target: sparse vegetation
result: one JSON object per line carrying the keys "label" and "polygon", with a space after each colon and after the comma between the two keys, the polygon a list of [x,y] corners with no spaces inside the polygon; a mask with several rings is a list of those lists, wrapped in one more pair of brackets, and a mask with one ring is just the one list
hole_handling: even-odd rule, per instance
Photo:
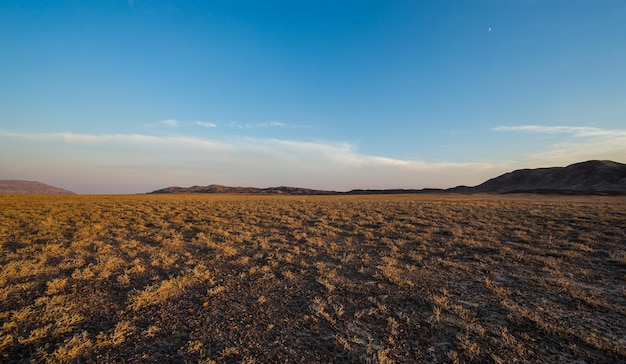
{"label": "sparse vegetation", "polygon": [[626,362],[626,197],[445,196],[294,196],[162,195],[138,196],[6,196],[0,196],[0,362],[332,362],[388,363],[415,362]]}

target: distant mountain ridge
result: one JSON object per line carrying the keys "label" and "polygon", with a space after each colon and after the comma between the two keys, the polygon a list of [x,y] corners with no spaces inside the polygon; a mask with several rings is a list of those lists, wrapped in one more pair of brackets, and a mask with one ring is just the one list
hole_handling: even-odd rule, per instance
{"label": "distant mountain ridge", "polygon": [[34,181],[8,180],[0,180],[0,194],[74,194],[74,192],[69,191],[42,183]]}
{"label": "distant mountain ridge", "polygon": [[207,186],[177,187],[169,187],[150,192],[152,194],[175,193],[230,193],[253,194],[275,194],[298,195],[320,195],[337,194],[338,192],[303,188],[282,186],[278,187],[263,188],[247,187],[234,187],[212,184]]}
{"label": "distant mountain ridge", "polygon": [[557,194],[590,195],[626,195],[626,164],[609,161],[593,160],[574,164],[564,167],[557,167],[516,170],[488,180],[482,184],[472,187],[462,186],[446,189],[436,189],[432,188],[422,189],[357,189],[346,192],[342,192],[282,186],[267,188],[243,187],[232,187],[217,185],[182,187],[169,187],[150,192],[151,194],[172,193],[233,193],[256,194],[309,195],[343,195],[366,194],[457,193],[467,194],[480,193],[505,194],[514,193]]}
{"label": "distant mountain ridge", "polygon": [[574,164],[564,167],[558,167],[516,170],[491,179],[475,187],[459,187],[452,189],[458,192],[483,193],[542,193],[592,195],[617,195],[626,194],[626,164],[603,160],[594,160]]}

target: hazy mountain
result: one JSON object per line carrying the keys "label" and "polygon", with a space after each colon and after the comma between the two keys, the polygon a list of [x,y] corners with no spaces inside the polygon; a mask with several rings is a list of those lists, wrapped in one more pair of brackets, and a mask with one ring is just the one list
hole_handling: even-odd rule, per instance
{"label": "hazy mountain", "polygon": [[264,189],[251,187],[231,187],[219,185],[185,187],[170,187],[150,192],[154,194],[163,193],[236,193],[259,194],[312,195],[345,194],[398,194],[421,193],[492,193],[496,194],[513,193],[540,193],[563,194],[592,195],[626,195],[626,164],[609,161],[598,161],[594,160],[575,164],[565,167],[559,167],[516,170],[491,179],[477,186],[471,187],[463,186],[447,189],[385,189],[353,190],[346,192],[340,192],[291,187],[273,187]]}
{"label": "hazy mountain", "polygon": [[38,182],[32,181],[6,180],[0,180],[0,194],[74,194],[73,192],[62,189]]}

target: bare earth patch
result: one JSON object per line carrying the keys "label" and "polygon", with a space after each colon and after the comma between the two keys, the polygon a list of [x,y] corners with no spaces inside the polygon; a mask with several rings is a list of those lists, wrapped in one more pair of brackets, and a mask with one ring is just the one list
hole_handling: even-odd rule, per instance
{"label": "bare earth patch", "polygon": [[614,363],[626,361],[626,197],[442,196],[300,196],[159,195],[153,196],[0,196],[0,362],[342,362],[369,363],[430,362],[567,362]]}

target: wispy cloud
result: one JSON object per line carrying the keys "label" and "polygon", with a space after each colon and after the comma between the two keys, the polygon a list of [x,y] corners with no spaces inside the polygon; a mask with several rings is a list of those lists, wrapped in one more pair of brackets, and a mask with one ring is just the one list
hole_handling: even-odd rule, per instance
{"label": "wispy cloud", "polygon": [[498,132],[510,132],[542,134],[549,134],[557,137],[553,144],[547,146],[542,150],[533,151],[526,158],[529,163],[548,165],[563,165],[589,159],[610,159],[621,161],[626,157],[626,130],[620,129],[606,129],[588,126],[557,126],[535,125],[521,125],[517,126],[498,126],[491,130]]}
{"label": "wispy cloud", "polygon": [[492,129],[493,131],[504,132],[523,132],[532,133],[555,134],[569,134],[582,137],[587,136],[601,136],[605,135],[609,136],[613,135],[622,135],[626,133],[626,130],[610,130],[586,126],[556,126],[534,125],[521,125],[517,126],[498,126]]}
{"label": "wispy cloud", "polygon": [[285,123],[284,123],[276,121],[269,121],[267,122],[252,124],[235,122],[231,122],[231,123],[227,125],[232,128],[243,129],[269,128],[282,127],[284,127],[289,126]]}
{"label": "wispy cloud", "polygon": [[[116,170],[119,175],[117,184],[125,183],[136,192],[146,191],[169,185],[189,185],[203,183],[213,183],[260,186],[285,185],[342,190],[357,188],[400,188],[447,187],[460,183],[467,184],[478,183],[497,172],[506,170],[502,166],[486,163],[452,163],[448,162],[430,163],[421,161],[405,160],[362,153],[354,144],[323,141],[306,141],[254,138],[232,138],[227,142],[187,136],[160,136],[132,134],[22,133],[0,131],[0,156],[7,153],[2,149],[12,148],[13,153],[32,151],[34,147],[44,145],[57,154],[47,153],[47,166],[44,170],[36,157],[30,162],[34,171],[57,170],[83,180],[83,184],[101,184],[103,180],[112,180],[111,170]],[[27,168],[28,163],[22,160],[15,168]]]}
{"label": "wispy cloud", "polygon": [[287,125],[287,124],[281,122],[275,121],[269,121],[267,122],[258,124],[259,127],[283,127]]}
{"label": "wispy cloud", "polygon": [[159,124],[171,127],[178,127],[179,125],[179,121],[175,119],[167,119],[160,122],[159,123]]}
{"label": "wispy cloud", "polygon": [[0,137],[7,137],[17,139],[46,142],[61,142],[66,144],[99,146],[126,145],[135,147],[148,146],[185,146],[188,148],[200,148],[214,150],[232,150],[234,146],[228,143],[195,137],[177,136],[158,136],[138,134],[84,134],[68,132],[56,133],[17,133],[0,130]]}
{"label": "wispy cloud", "polygon": [[371,167],[392,167],[407,170],[429,170],[460,167],[469,167],[482,168],[494,166],[493,164],[485,163],[426,162],[420,161],[399,159],[360,153],[356,145],[349,143],[315,142],[274,139],[259,139],[245,138],[246,142],[250,145],[260,149],[284,152],[285,156],[295,156],[300,155],[311,156],[348,167],[364,169]]}
{"label": "wispy cloud", "polygon": [[609,137],[622,137],[626,136],[626,130],[614,129],[605,129],[587,126],[556,126],[534,125],[520,125],[518,126],[498,126],[492,129],[493,131],[502,132],[522,132],[529,133],[552,134],[567,134],[576,137],[600,137],[604,136]]}
{"label": "wispy cloud", "polygon": [[324,127],[314,127],[310,125],[302,124],[290,124],[277,121],[269,121],[261,123],[244,123],[233,121],[226,125],[229,127],[235,129],[252,129],[275,128],[303,129],[328,129]]}
{"label": "wispy cloud", "polygon": [[208,128],[213,128],[217,127],[217,125],[213,123],[210,122],[196,121],[196,124],[203,127]]}

